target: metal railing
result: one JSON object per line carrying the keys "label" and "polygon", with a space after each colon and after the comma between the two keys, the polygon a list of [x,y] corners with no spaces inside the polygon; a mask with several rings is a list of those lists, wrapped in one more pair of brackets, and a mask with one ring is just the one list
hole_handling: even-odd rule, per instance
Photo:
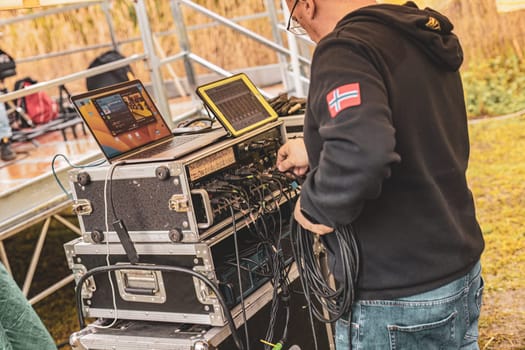
{"label": "metal railing", "polygon": [[[222,76],[228,76],[232,73],[192,53],[190,41],[188,35],[188,30],[198,30],[212,26],[223,25],[239,33],[272,50],[277,54],[281,72],[281,79],[287,90],[294,91],[300,95],[304,95],[304,84],[308,84],[309,80],[300,67],[309,67],[311,62],[308,58],[301,56],[297,39],[293,35],[288,34],[289,49],[283,45],[281,34],[286,29],[278,21],[278,13],[273,0],[266,0],[267,12],[229,19],[219,15],[208,9],[189,0],[170,0],[170,6],[176,27],[175,31],[168,31],[160,33],[153,33],[149,22],[145,0],[135,0],[135,10],[140,30],[141,37],[130,38],[120,41],[116,36],[109,9],[109,0],[102,0],[97,2],[83,3],[42,11],[18,17],[0,20],[0,27],[45,16],[76,10],[97,4],[101,6],[107,21],[108,30],[112,40],[111,43],[103,43],[17,59],[17,63],[27,63],[47,59],[61,57],[81,52],[91,51],[103,48],[116,48],[123,44],[142,41],[144,48],[144,52],[132,56],[128,59],[113,62],[109,64],[86,70],[34,85],[20,91],[13,92],[0,96],[0,102],[11,101],[35,92],[116,69],[137,61],[142,61],[148,66],[153,90],[153,94],[160,110],[164,115],[171,115],[165,88],[165,84],[160,69],[182,59],[190,91],[194,91],[197,83],[194,71],[193,62],[201,65]],[[257,19],[265,16],[269,18],[272,29],[273,40],[268,39],[261,35],[245,28],[236,22],[251,19]],[[168,57],[159,57],[157,53],[158,45],[155,45],[157,37],[175,34],[179,40],[180,52]],[[213,20],[213,22],[203,25],[185,26],[180,6],[185,6]],[[302,38],[298,39],[310,46],[311,42]],[[175,115],[174,121],[181,120]],[[178,83],[180,94],[182,90]]]}
{"label": "metal railing", "polygon": [[[177,26],[181,49],[185,63],[188,80],[192,90],[196,89],[196,83],[195,76],[192,65],[192,61],[196,62],[223,76],[228,76],[233,74],[222,69],[216,69],[217,66],[191,53],[191,45],[188,38],[187,27],[185,26],[181,10],[181,5],[186,6],[241,34],[273,50],[278,54],[278,58],[282,65],[286,64],[284,57],[289,58],[293,61],[309,66],[312,61],[298,54],[298,50],[294,49],[289,49],[283,46],[280,33],[285,28],[278,24],[278,16],[277,11],[272,0],[266,0],[266,5],[269,11],[267,14],[271,21],[273,41],[262,36],[241,26],[234,21],[219,15],[208,9],[189,0],[170,0],[173,18]],[[302,92],[302,82],[308,82],[307,78],[300,75],[300,70],[293,70],[295,84],[293,90]],[[282,69],[282,80],[285,85],[288,85],[288,78],[287,69]],[[287,38],[296,45],[295,38]]]}

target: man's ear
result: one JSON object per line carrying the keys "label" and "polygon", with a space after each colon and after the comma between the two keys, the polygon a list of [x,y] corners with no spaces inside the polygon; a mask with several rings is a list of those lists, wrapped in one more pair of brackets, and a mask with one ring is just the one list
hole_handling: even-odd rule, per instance
{"label": "man's ear", "polygon": [[316,1],[318,0],[304,0],[305,2],[305,14],[307,17],[310,20],[314,18],[316,14]]}

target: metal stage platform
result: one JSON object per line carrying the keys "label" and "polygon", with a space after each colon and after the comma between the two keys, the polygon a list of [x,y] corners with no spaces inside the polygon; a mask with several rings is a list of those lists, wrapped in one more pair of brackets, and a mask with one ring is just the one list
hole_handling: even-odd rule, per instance
{"label": "metal stage platform", "polygon": [[[71,134],[65,142],[61,131],[54,131],[37,137],[34,142],[14,143],[13,146],[18,155],[17,159],[8,163],[0,161],[0,257],[9,272],[11,272],[8,254],[4,247],[4,241],[30,227],[43,222],[39,237],[34,249],[30,264],[25,277],[22,289],[27,298],[51,221],[56,220],[61,223],[68,229],[79,234],[80,230],[64,218],[60,214],[70,207],[71,201],[68,196],[60,188],[55,178],[56,175],[66,189],[70,188],[67,182],[67,172],[71,168],[63,157],[58,157],[55,162],[55,175],[52,168],[52,161],[55,155],[62,154],[74,165],[85,165],[102,158],[98,147],[90,135],[85,135],[81,132],[76,133],[76,139]],[[30,299],[32,305],[74,280],[72,275],[62,279]],[[66,132],[73,134],[72,129]]]}

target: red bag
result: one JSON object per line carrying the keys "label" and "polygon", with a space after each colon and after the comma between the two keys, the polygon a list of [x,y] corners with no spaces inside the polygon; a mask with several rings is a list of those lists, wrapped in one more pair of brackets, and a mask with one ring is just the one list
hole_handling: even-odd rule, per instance
{"label": "red bag", "polygon": [[[18,100],[18,106],[24,109],[29,118],[31,119],[34,124],[44,124],[57,118],[59,113],[58,105],[45,91],[39,91],[35,93],[28,95]],[[37,83],[32,79],[28,77],[15,82],[15,89],[20,89]]]}

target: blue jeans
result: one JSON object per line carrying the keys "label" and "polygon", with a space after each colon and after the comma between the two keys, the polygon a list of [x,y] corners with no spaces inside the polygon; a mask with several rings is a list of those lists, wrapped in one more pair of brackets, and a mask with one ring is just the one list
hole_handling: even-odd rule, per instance
{"label": "blue jeans", "polygon": [[336,324],[336,350],[447,350],[451,349],[478,350],[478,321],[480,312],[483,288],[483,281],[479,262],[468,274],[446,285],[424,293],[394,300],[357,300],[352,307],[351,323],[343,317]]}

